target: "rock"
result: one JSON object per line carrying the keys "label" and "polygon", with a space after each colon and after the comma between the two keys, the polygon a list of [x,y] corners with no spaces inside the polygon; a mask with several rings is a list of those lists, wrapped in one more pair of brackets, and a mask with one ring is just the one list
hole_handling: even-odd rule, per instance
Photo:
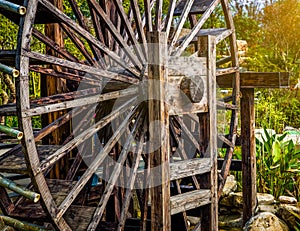
{"label": "rock", "polygon": [[289,229],[287,225],[272,213],[266,212],[262,212],[264,213],[259,213],[259,214],[253,217],[248,221],[243,229],[245,231],[289,231]]}
{"label": "rock", "polygon": [[232,194],[233,198],[233,206],[237,207],[238,208],[242,208],[243,206],[243,196],[242,192],[237,192]]}
{"label": "rock", "polygon": [[226,206],[231,208],[233,205],[233,198],[232,193],[230,194],[226,197],[221,198],[219,204],[223,206]]}
{"label": "rock", "polygon": [[237,181],[236,181],[234,176],[233,175],[229,175],[226,180],[226,182],[223,189],[221,196],[221,197],[225,197],[229,195],[231,193],[236,191],[237,189]]}
{"label": "rock", "polygon": [[259,205],[269,205],[274,204],[275,200],[274,196],[270,194],[261,193],[257,193],[258,206]]}
{"label": "rock", "polygon": [[232,214],[230,215],[220,215],[218,218],[219,221],[218,224],[220,228],[232,230],[232,228],[242,228],[242,218],[241,214]]}
{"label": "rock", "polygon": [[285,204],[281,204],[279,207],[278,211],[277,211],[276,215],[286,222],[289,227],[292,228],[297,225],[296,224],[297,219],[295,215],[298,215],[296,216],[300,217],[300,207],[298,206],[291,205]]}
{"label": "rock", "polygon": [[238,192],[234,193],[230,193],[227,197],[222,198],[220,201],[220,205],[229,206],[227,207],[233,208],[231,207],[242,208],[243,206],[243,199],[242,192]]}
{"label": "rock", "polygon": [[285,196],[280,196],[279,199],[280,203],[285,204],[297,204],[297,199],[293,197]]}
{"label": "rock", "polygon": [[260,204],[262,205],[258,205],[257,210],[257,212],[270,212],[275,214],[277,211],[277,206],[276,208],[275,204],[269,205]]}

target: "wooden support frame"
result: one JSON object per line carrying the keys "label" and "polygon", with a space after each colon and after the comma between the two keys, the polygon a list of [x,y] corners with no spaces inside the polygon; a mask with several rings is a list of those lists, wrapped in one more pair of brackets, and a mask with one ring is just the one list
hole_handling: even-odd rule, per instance
{"label": "wooden support frame", "polygon": [[256,184],[256,161],[255,138],[255,121],[254,98],[254,88],[247,88],[249,89],[242,88],[241,107],[241,121],[242,143],[242,173],[243,195],[243,226],[253,216],[255,212],[257,191]]}
{"label": "wooden support frame", "polygon": [[[257,204],[256,172],[256,165],[255,132],[255,118],[254,95],[254,88],[289,88],[289,73],[285,72],[264,73],[250,72],[241,73],[241,91],[242,95],[241,100],[241,126],[242,154],[242,173],[243,195],[243,225],[254,215]],[[225,84],[226,86],[226,81],[224,81],[220,84]]]}
{"label": "wooden support frame", "polygon": [[[160,131],[156,131],[155,126],[150,126],[149,132],[150,134],[150,149],[153,148],[150,154],[150,165],[152,169],[155,168],[159,170],[151,180],[154,181],[160,180],[161,184],[151,188],[150,194],[151,196],[151,230],[154,231],[171,230],[170,196],[170,175],[169,162],[170,164],[169,155],[169,119],[168,108],[166,104],[164,84],[167,82],[167,40],[166,33],[154,31],[147,34],[150,43],[148,49],[148,60],[149,64],[148,69],[149,76],[148,83],[148,97],[149,101],[148,108],[149,124],[156,120],[160,122]],[[154,140],[158,141],[160,146],[155,150]]]}

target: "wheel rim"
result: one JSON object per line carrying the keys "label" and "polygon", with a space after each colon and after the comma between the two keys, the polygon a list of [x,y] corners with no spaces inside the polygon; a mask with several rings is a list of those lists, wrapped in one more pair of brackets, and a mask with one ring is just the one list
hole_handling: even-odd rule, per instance
{"label": "wheel rim", "polygon": [[[149,14],[150,10],[145,12],[145,26],[141,27],[137,26],[135,31],[123,8],[117,0],[112,3],[119,20],[113,21],[114,16],[104,12],[106,8],[95,1],[88,1],[88,8],[92,22],[92,27],[94,34],[87,32],[89,26],[83,21],[84,16],[76,5],[72,6],[76,21],[65,17],[57,8],[52,6],[48,1],[42,0],[38,1],[28,1],[27,14],[20,22],[19,44],[17,59],[17,66],[21,74],[18,83],[18,105],[19,125],[24,133],[24,138],[22,143],[33,183],[41,194],[44,208],[58,229],[71,229],[63,217],[69,207],[75,199],[73,194],[77,195],[93,175],[93,171],[87,169],[85,173],[86,179],[78,182],[60,205],[56,203],[51,193],[44,175],[56,161],[56,157],[61,158],[70,150],[72,145],[79,144],[75,139],[69,141],[45,159],[41,159],[38,152],[31,121],[31,116],[38,116],[48,111],[57,111],[59,106],[58,101],[43,98],[29,102],[29,72],[42,73],[75,81],[80,80],[91,86],[78,91],[80,95],[77,100],[71,93],[62,97],[70,96],[74,98],[74,104],[80,103],[82,97],[95,92],[94,86],[99,84],[99,78],[91,78],[80,73],[87,72],[96,76],[108,77],[113,80],[115,84],[122,83],[119,90],[103,92],[96,89],[96,93],[103,95],[103,108],[120,93],[125,95],[134,94],[133,88],[126,88],[141,82],[147,64],[146,47],[147,39],[144,30],[148,31],[152,30],[165,31],[169,38],[169,52],[170,56],[178,57],[183,55],[192,42],[195,36],[202,27],[216,7],[221,5],[225,13],[228,29],[232,32],[224,33],[216,37],[221,41],[227,37],[231,45],[231,67],[225,70],[236,74],[233,80],[232,102],[233,106],[229,131],[229,139],[222,136],[218,137],[230,147],[226,149],[226,157],[227,161],[222,168],[221,175],[221,180],[227,176],[236,138],[239,97],[239,91],[238,60],[236,56],[236,50],[234,29],[227,1],[211,1],[207,11],[202,12],[202,16],[198,21],[189,14],[193,5],[193,0],[182,6],[183,10],[176,19],[178,23],[173,34],[171,30],[172,15],[178,8],[175,1],[170,2],[169,12],[164,20],[162,13],[160,1],[154,6],[155,10],[153,15]],[[45,35],[33,27],[32,23],[36,14],[37,3],[61,21],[60,25],[67,36],[77,48],[76,50],[85,61],[80,60],[67,50],[57,49],[59,58],[30,51],[30,42],[32,42],[32,35],[39,39],[41,43],[51,47],[51,42],[47,41]],[[175,130],[181,127],[181,132],[186,133],[186,139],[195,146],[196,152],[200,153],[201,149],[205,151],[207,147],[200,147],[194,136],[184,126],[177,117],[172,117],[170,128],[175,144],[178,134]],[[118,131],[118,125],[114,129],[114,133],[109,136],[103,137],[103,131],[107,131],[107,124],[102,122],[103,129],[97,133],[103,141],[108,154],[116,141],[110,142],[110,138],[119,139],[118,133],[130,123],[125,121]],[[136,1],[131,1],[132,6],[131,17],[135,22],[142,22],[141,14]],[[185,37],[180,35],[185,24],[188,20],[196,25]],[[29,59],[50,63],[53,67],[45,69],[43,65],[29,65]],[[75,162],[79,165],[71,167],[72,171],[67,175],[67,179],[73,179],[81,161],[79,156]],[[111,116],[119,110],[112,111],[99,112],[97,120],[101,122],[108,112],[109,119],[115,118]],[[135,118],[144,117],[141,107],[136,107],[137,112],[133,113]],[[116,66],[124,72],[120,74],[114,69],[105,69],[107,65]],[[120,45],[130,41],[129,48],[121,50]],[[151,1],[145,1],[145,9],[151,8]],[[72,103],[67,103],[66,109],[76,108]],[[37,102],[40,106],[32,108],[32,102]],[[56,66],[64,67],[64,71],[57,71]],[[230,108],[229,104],[223,103],[221,107]],[[151,17],[155,18],[154,24],[149,23]],[[104,26],[97,23],[95,19],[100,19]],[[69,114],[70,117],[77,115],[78,111]],[[221,181],[219,194],[225,182]],[[130,114],[126,116],[128,121],[132,118]],[[84,48],[83,44],[89,45],[89,49]],[[69,120],[66,115],[60,119]],[[77,138],[83,136],[79,131]],[[139,42],[146,46],[139,47]],[[224,74],[220,71],[220,78]],[[71,0],[69,4],[75,4]],[[138,126],[143,127],[143,123]],[[97,57],[95,61],[93,56]],[[53,73],[49,73],[52,69]],[[95,102],[99,102],[98,98]],[[71,102],[67,100],[63,102]]]}

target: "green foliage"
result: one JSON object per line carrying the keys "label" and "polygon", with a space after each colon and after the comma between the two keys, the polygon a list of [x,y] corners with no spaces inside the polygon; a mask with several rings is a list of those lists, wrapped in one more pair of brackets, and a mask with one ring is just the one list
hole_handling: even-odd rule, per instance
{"label": "green foliage", "polygon": [[266,193],[270,193],[277,198],[281,195],[286,195],[293,196],[300,200],[300,151],[295,149],[295,146],[291,140],[285,141],[286,134],[279,136],[275,134],[271,136],[265,128],[264,135],[261,142],[258,138],[256,141],[257,172],[257,184],[258,192]]}

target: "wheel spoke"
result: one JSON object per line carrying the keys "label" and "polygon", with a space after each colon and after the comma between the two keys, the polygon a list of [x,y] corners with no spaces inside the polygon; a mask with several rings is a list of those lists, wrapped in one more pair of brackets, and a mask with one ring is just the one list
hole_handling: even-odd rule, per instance
{"label": "wheel spoke", "polygon": [[52,154],[47,157],[46,159],[41,162],[39,169],[39,171],[44,172],[56,162],[77,146],[79,145],[89,138],[98,131],[110,122],[126,111],[127,111],[130,106],[135,102],[135,98],[131,100],[130,100],[126,103],[120,107],[111,112],[110,114],[103,118],[91,127],[82,133]]}
{"label": "wheel spoke", "polygon": [[[138,127],[142,124],[141,118],[144,113],[142,112],[137,119],[134,126],[127,139],[124,145],[120,155],[113,171],[103,194],[96,210],[93,216],[93,222],[89,224],[89,229],[95,229],[101,219],[109,199],[121,172],[128,155],[129,148],[132,147],[135,136],[138,131]],[[140,144],[141,147],[144,143],[140,140],[139,144]]]}
{"label": "wheel spoke", "polygon": [[55,57],[54,56],[46,55],[35,52],[30,52],[23,50],[23,55],[27,56],[27,57],[56,65],[58,65],[72,69],[80,71],[86,72],[95,76],[104,77],[104,78],[113,79],[129,83],[131,83],[135,84],[139,82],[138,79],[130,77],[120,74],[105,70],[102,70],[97,68],[82,64],[73,62]]}
{"label": "wheel spoke", "polygon": [[116,144],[121,136],[125,131],[126,130],[128,125],[131,121],[130,120],[134,114],[134,110],[133,110],[128,114],[125,119],[106,144],[102,150],[98,153],[95,159],[87,169],[81,177],[74,187],[69,193],[68,195],[64,200],[59,207],[59,211],[57,214],[57,218],[59,221],[63,215],[75,199],[76,197],[86,184],[107,156],[107,155],[115,144]]}

